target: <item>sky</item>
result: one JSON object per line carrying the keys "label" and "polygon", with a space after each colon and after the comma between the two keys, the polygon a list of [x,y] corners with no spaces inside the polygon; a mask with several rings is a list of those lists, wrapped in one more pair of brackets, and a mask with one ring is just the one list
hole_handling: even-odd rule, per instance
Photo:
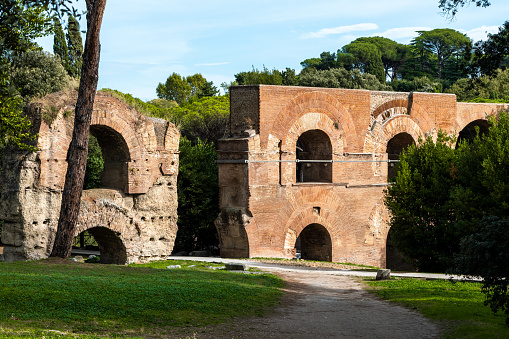
{"label": "sky", "polygon": [[[223,82],[229,83],[234,80],[234,74],[256,68],[280,69],[293,68],[298,74],[302,68],[300,62],[309,58],[318,57],[324,51],[334,52],[359,37],[382,36],[407,45],[417,35],[416,31],[440,28],[451,28],[466,34],[474,41],[486,39],[486,33],[497,33],[499,28],[508,18],[509,0],[494,0],[489,8],[479,8],[472,5],[461,8],[454,19],[446,16],[438,9],[438,0],[240,0],[108,0],[101,29],[101,52],[98,89],[109,88],[130,94],[143,100],[156,99],[156,86],[164,81],[174,72],[184,76],[200,73],[217,87]],[[52,52],[53,36],[37,40],[45,50]],[[81,20],[82,29],[87,28],[84,16]],[[84,7],[84,1],[79,1],[78,6]]]}

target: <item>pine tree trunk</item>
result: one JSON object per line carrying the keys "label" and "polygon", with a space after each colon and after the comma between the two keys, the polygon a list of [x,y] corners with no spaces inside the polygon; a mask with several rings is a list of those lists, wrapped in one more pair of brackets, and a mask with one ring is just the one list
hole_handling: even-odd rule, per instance
{"label": "pine tree trunk", "polygon": [[66,258],[70,256],[75,229],[78,217],[86,167],[90,126],[98,80],[98,72],[100,53],[100,47],[99,36],[106,0],[86,0],[87,10],[87,30],[80,83],[75,113],[74,127],[72,139],[67,156],[68,165],[62,197],[60,216],[55,240],[51,256]]}

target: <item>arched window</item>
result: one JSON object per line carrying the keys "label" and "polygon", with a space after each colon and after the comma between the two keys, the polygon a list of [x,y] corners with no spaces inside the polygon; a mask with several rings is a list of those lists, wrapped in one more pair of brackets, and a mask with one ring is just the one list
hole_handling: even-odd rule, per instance
{"label": "arched window", "polygon": [[332,182],[332,162],[306,162],[306,160],[332,160],[332,145],[329,136],[324,132],[320,130],[309,130],[302,134],[297,141],[296,146],[296,158],[301,162],[297,162],[296,170],[297,182]]}
{"label": "arched window", "polygon": [[[415,142],[412,136],[405,132],[403,132],[396,135],[391,139],[389,141],[387,145],[388,160],[399,160],[399,156],[405,149],[411,145],[415,145]],[[388,165],[388,174],[387,176],[388,180],[395,178],[396,174],[397,167],[397,163],[389,162]]]}

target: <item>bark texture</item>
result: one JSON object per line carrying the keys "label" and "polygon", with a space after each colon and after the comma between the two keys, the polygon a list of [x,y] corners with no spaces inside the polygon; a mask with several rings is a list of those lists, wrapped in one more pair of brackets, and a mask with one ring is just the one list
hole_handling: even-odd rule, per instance
{"label": "bark texture", "polygon": [[71,143],[69,147],[67,158],[68,165],[62,198],[59,222],[51,256],[66,258],[70,256],[74,232],[78,217],[86,167],[90,126],[98,80],[98,73],[100,54],[100,43],[99,38],[106,0],[86,0],[87,10],[87,31],[79,91],[75,112],[74,129]]}

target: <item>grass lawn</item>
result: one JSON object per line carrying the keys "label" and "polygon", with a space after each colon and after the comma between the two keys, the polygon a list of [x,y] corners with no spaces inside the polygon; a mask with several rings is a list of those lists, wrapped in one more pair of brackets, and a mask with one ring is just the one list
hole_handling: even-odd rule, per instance
{"label": "grass lawn", "polygon": [[488,307],[483,305],[484,297],[480,290],[481,283],[465,283],[461,282],[453,283],[448,281],[413,279],[393,279],[382,281],[366,281],[370,289],[379,296],[385,299],[399,303],[407,307],[421,312],[424,316],[439,322],[444,330],[443,338],[473,338],[477,339],[484,338],[509,338],[509,328],[505,326],[505,315],[500,312],[494,315]]}
{"label": "grass lawn", "polygon": [[[121,266],[77,263],[68,260],[53,259],[33,262],[0,263],[0,338],[14,334],[22,334],[39,338],[44,334],[45,338],[60,337],[59,331],[66,335],[79,334],[86,338],[94,338],[98,336],[156,336],[175,333],[175,328],[192,328],[224,322],[235,317],[262,316],[264,312],[277,304],[282,292],[283,280],[271,275],[234,273],[206,268],[210,263],[166,261],[142,265]],[[164,269],[167,265],[181,265],[182,269]]]}

